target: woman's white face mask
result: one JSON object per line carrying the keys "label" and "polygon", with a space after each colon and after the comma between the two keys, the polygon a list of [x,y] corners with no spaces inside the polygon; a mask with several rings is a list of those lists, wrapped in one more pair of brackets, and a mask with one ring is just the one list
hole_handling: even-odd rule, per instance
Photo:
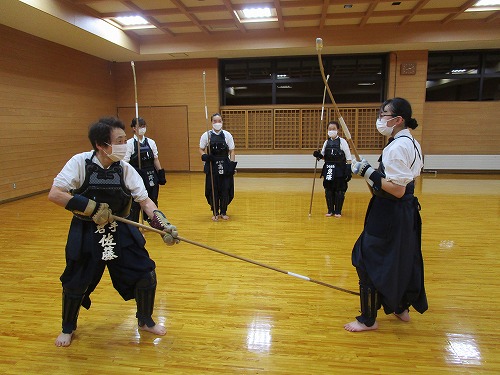
{"label": "woman's white face mask", "polygon": [[331,138],[336,138],[338,132],[336,131],[338,130],[329,130],[328,132],[328,136]]}
{"label": "woman's white face mask", "polygon": [[212,125],[214,130],[218,132],[219,131],[222,129],[222,123],[213,123]]}
{"label": "woman's white face mask", "polygon": [[138,133],[141,137],[142,136],[146,133],[146,127],[141,127],[138,129]]}
{"label": "woman's white face mask", "polygon": [[385,136],[389,136],[392,134],[394,127],[387,126],[387,122],[396,117],[394,117],[389,119],[383,118],[381,118],[377,119],[376,124],[377,129],[380,133],[381,134]]}

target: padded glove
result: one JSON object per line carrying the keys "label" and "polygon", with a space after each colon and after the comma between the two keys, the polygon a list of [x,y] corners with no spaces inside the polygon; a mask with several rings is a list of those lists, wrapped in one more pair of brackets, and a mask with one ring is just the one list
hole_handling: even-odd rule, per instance
{"label": "padded glove", "polygon": [[229,165],[227,169],[228,174],[230,175],[234,175],[236,171],[237,162],[231,161],[229,161]]}
{"label": "padded glove", "polygon": [[351,165],[352,172],[361,176],[364,177],[368,184],[376,190],[380,190],[382,182],[381,179],[382,177],[380,173],[373,168],[371,166],[364,158],[359,162],[354,159]]}
{"label": "padded glove", "polygon": [[317,158],[318,160],[323,159],[323,156],[319,150],[315,150],[313,153],[313,156]]}
{"label": "padded glove", "polygon": [[165,215],[159,210],[153,210],[153,217],[149,219],[149,223],[153,228],[168,232],[164,235],[162,235],[162,238],[165,243],[170,246],[176,244],[180,242],[177,238],[178,234],[177,229],[174,225],[171,225]]}
{"label": "padded glove", "polygon": [[112,213],[107,203],[99,203],[84,196],[77,194],[75,194],[68,202],[65,207],[68,210],[76,214],[86,216],[90,218],[98,225],[104,225],[115,220],[112,217]]}
{"label": "padded glove", "polygon": [[158,180],[159,185],[165,185],[166,183],[166,179],[165,170],[163,169],[157,170]]}
{"label": "padded glove", "polygon": [[93,221],[98,225],[101,226],[114,221],[111,210],[110,209],[108,204],[106,203],[98,203],[97,206],[95,213],[91,216]]}
{"label": "padded glove", "polygon": [[345,173],[344,178],[346,182],[349,182],[351,180],[352,176],[351,165],[347,164],[345,166]]}
{"label": "padded glove", "polygon": [[206,162],[209,161],[213,161],[213,156],[210,154],[203,154],[201,157],[202,161]]}

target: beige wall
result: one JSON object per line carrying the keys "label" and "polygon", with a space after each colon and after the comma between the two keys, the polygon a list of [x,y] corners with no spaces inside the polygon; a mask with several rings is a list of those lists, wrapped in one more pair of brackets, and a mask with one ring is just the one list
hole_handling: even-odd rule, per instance
{"label": "beige wall", "polygon": [[[188,141],[189,153],[189,171],[201,171],[203,166],[199,152],[199,142],[201,135],[207,128],[204,93],[203,72],[205,72],[205,82],[208,116],[219,111],[218,76],[217,59],[200,59],[196,60],[168,61],[135,62],[138,100],[139,107],[160,106],[187,106]],[[117,97],[117,107],[135,106],[133,75],[130,63],[116,63],[114,68]],[[165,129],[167,133],[176,131],[177,122],[166,122]],[[181,160],[169,160],[164,162],[174,165],[181,163]],[[177,156],[181,159],[183,151]],[[173,143],[171,147],[177,147]]]}
{"label": "beige wall", "polygon": [[500,155],[500,104],[497,100],[490,102],[429,102],[424,105],[424,118],[423,137],[425,141],[423,147],[424,154],[433,155]]}
{"label": "beige wall", "polygon": [[[87,126],[102,115],[116,115],[118,108],[135,107],[133,77],[130,63],[112,63],[20,32],[0,25],[0,90],[0,143],[2,154],[0,165],[2,176],[0,183],[0,202],[44,191],[50,188],[54,177],[72,155],[91,148],[87,138]],[[425,103],[425,90],[427,59],[427,51],[399,51],[391,54],[389,87],[387,97],[402,96],[410,100],[414,109],[414,115],[420,125],[414,133],[421,142],[425,154],[499,155],[500,128],[498,124],[500,109],[498,102],[441,102]],[[188,140],[187,149],[189,171],[200,171],[202,167],[198,150],[200,136],[206,129],[203,71],[206,72],[206,96],[209,115],[219,110],[218,74],[216,58],[195,60],[136,62],[138,101],[140,107],[187,108],[186,115]],[[417,64],[416,75],[400,75],[400,64],[413,61]],[[162,126],[166,133],[175,132],[180,120],[167,118]],[[164,164],[176,163],[174,152]],[[127,126],[129,119],[123,119]]]}
{"label": "beige wall", "polygon": [[1,147],[0,168],[1,172],[0,191],[0,202],[14,198],[31,194],[49,189],[55,176],[74,153],[92,149],[87,137],[88,125],[102,115],[115,114],[115,92],[111,72],[111,66],[108,62],[82,53],[14,30],[0,25],[0,111]]}

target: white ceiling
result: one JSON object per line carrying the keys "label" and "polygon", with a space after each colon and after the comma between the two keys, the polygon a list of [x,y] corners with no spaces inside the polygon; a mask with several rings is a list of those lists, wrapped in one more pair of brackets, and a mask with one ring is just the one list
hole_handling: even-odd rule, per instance
{"label": "white ceiling", "polygon": [[[316,38],[323,38],[323,54],[381,52],[400,50],[447,50],[500,48],[500,11],[465,12],[476,0],[417,0],[411,1],[317,0],[89,0],[0,0],[0,23],[27,33],[112,61],[149,60],[221,57],[219,58],[316,54]],[[240,24],[233,12],[249,5],[275,7],[279,21],[268,23]],[[100,18],[138,13],[155,25],[157,29],[122,31]],[[352,8],[344,8],[349,3]]]}

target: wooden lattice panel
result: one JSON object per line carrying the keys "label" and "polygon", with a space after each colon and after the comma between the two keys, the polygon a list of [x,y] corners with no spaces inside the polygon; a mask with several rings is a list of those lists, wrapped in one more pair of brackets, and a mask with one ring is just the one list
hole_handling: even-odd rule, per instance
{"label": "wooden lattice panel", "polygon": [[379,109],[380,108],[358,108],[358,118],[357,141],[357,147],[361,149],[370,149],[381,150],[385,145],[385,137],[380,134],[377,129],[375,125]]}
{"label": "wooden lattice panel", "polygon": [[[353,141],[357,149],[381,150],[384,147],[385,143],[384,137],[378,132],[375,125],[376,119],[379,109],[377,106],[372,108],[340,108],[340,112],[344,120],[351,135]],[[335,110],[331,107],[330,112],[330,118],[333,120],[338,121],[338,117]],[[339,136],[345,138],[345,134],[340,127],[339,132]]]}
{"label": "wooden lattice panel", "polygon": [[261,110],[247,110],[248,122],[248,149],[273,149],[273,109],[265,109]]}
{"label": "wooden lattice panel", "polygon": [[[356,108],[340,108],[340,112],[349,131],[351,135],[353,142],[356,142],[355,134],[356,122]],[[336,121],[340,123],[336,112],[334,109],[330,109],[330,117],[331,121]],[[346,138],[341,125],[339,125],[338,135],[341,137]]]}
{"label": "wooden lattice panel", "polygon": [[221,113],[223,120],[223,128],[231,133],[233,136],[236,148],[242,149],[247,148],[246,125],[246,110],[222,110]]}
{"label": "wooden lattice panel", "polygon": [[300,109],[277,109],[274,111],[275,115],[275,123],[274,134],[275,138],[274,147],[276,149],[300,149]]}
{"label": "wooden lattice panel", "polygon": [[304,109],[301,111],[302,127],[302,141],[301,148],[303,149],[320,148],[326,138],[327,111],[324,111],[323,117],[323,121],[321,121],[321,109]]}

